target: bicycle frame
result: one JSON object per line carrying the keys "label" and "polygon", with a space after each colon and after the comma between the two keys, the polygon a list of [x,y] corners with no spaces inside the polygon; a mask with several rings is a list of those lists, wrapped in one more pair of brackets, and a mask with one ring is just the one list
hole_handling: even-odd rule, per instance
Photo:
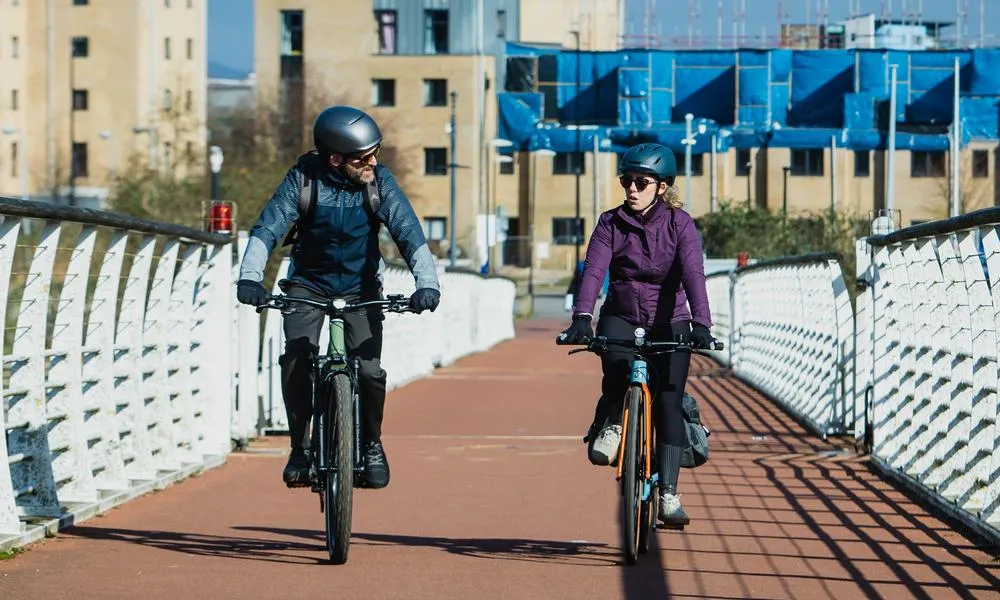
{"label": "bicycle frame", "polygon": [[[640,475],[643,483],[642,501],[647,501],[658,480],[658,474],[652,467],[653,444],[652,405],[652,395],[648,385],[648,363],[646,359],[637,353],[631,361],[629,388],[626,392],[626,398],[633,387],[640,386],[641,392],[643,417],[642,422],[645,429],[644,446],[640,451],[645,455],[644,472]],[[627,439],[627,431],[629,420],[629,402],[624,402],[623,429],[618,454],[616,481],[621,481],[624,462],[624,445]]]}
{"label": "bicycle frame", "polygon": [[[345,322],[342,314],[328,315],[328,330],[329,338],[326,354],[315,357],[314,386],[330,383],[334,374],[346,371],[350,379],[354,397],[353,399],[355,420],[353,425],[355,438],[353,462],[356,470],[361,463],[360,422],[359,414],[360,400],[357,388],[358,363],[356,359],[350,364],[346,349]],[[317,467],[320,474],[324,473],[330,468],[327,463],[328,419],[326,398],[314,388],[312,396],[313,402],[312,413],[316,415],[317,439],[319,450]]]}

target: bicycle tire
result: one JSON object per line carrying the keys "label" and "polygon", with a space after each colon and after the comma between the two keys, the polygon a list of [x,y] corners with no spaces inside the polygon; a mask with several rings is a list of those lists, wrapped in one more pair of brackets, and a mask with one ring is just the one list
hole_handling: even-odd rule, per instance
{"label": "bicycle tire", "polygon": [[349,552],[352,521],[354,465],[354,407],[353,390],[348,373],[335,373],[332,379],[329,415],[333,417],[333,427],[329,428],[330,442],[327,446],[331,454],[326,475],[325,502],[326,539],[330,560],[334,564],[346,564]]}
{"label": "bicycle tire", "polygon": [[[651,455],[647,459],[646,452],[652,450],[651,435],[651,415],[646,411],[647,406],[645,402],[651,402],[647,397],[644,402],[639,401],[643,408],[638,426],[638,430],[641,434],[638,445],[641,450],[637,459],[638,463],[641,467],[641,476],[639,482],[640,490],[645,487],[646,482],[651,481],[652,473],[646,468],[655,469],[655,456]],[[648,552],[650,539],[654,534],[657,516],[658,502],[658,489],[652,488],[646,501],[640,501],[640,514],[638,540],[638,554],[644,554]]]}
{"label": "bicycle tire", "polygon": [[641,403],[641,389],[633,386],[628,393],[627,406],[627,417],[624,434],[622,492],[623,514],[623,546],[626,563],[632,565],[636,563],[639,555],[639,544],[641,491],[639,444],[643,434],[640,430],[642,404]]}

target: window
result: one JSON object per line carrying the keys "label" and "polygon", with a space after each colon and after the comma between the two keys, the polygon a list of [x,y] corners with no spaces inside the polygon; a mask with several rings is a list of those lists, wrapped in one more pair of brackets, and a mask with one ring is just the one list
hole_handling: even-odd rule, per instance
{"label": "window", "polygon": [[164,38],[164,58],[168,60],[171,59],[171,38]]}
{"label": "window", "polygon": [[378,30],[379,47],[378,54],[396,54],[396,40],[397,36],[396,27],[396,16],[397,14],[395,10],[378,10],[374,12]]}
{"label": "window", "polygon": [[288,11],[281,11],[281,45],[280,52],[282,56],[300,56],[303,52],[303,11],[299,10],[290,10]]}
{"label": "window", "polygon": [[557,153],[553,158],[553,174],[560,175],[581,173],[579,174],[585,174],[584,157],[583,153]]}
{"label": "window", "polygon": [[750,175],[752,164],[750,149],[736,149],[736,159],[735,171],[737,176],[746,176]]}
{"label": "window", "polygon": [[446,106],[447,102],[448,88],[446,79],[424,79],[424,102],[425,106]]}
{"label": "window", "polygon": [[986,150],[974,150],[972,154],[972,176],[975,178],[985,178],[989,177],[989,152]]}
{"label": "window", "polygon": [[820,149],[793,150],[791,152],[791,167],[790,174],[798,176],[823,176],[824,172],[824,151]]}
{"label": "window", "polygon": [[85,57],[89,57],[89,38],[85,37],[74,37],[71,41],[71,54],[73,58]]}
{"label": "window", "polygon": [[425,54],[439,54],[448,53],[448,43],[449,33],[448,10],[425,10]]}
{"label": "window", "polygon": [[372,79],[372,105],[387,107],[395,106],[395,80],[391,79]]}
{"label": "window", "polygon": [[168,111],[172,109],[172,91],[168,89],[163,91],[162,108],[163,111]]}
{"label": "window", "polygon": [[74,176],[81,177],[86,177],[88,174],[88,159],[87,144],[85,143],[74,142],[72,145],[72,172]]}
{"label": "window", "polygon": [[191,111],[193,107],[193,93],[190,89],[185,92],[185,111]]}
{"label": "window", "polygon": [[193,59],[193,39],[189,38],[186,41],[186,58],[189,60]]}
{"label": "window", "polygon": [[19,175],[18,170],[18,152],[19,150],[17,142],[11,142],[11,177],[16,179]]}
{"label": "window", "polygon": [[913,151],[911,154],[911,177],[941,177],[945,176],[946,153],[943,151]]}
{"label": "window", "polygon": [[870,177],[870,151],[854,151],[854,173],[855,177]]}
{"label": "window", "polygon": [[691,172],[692,176],[703,176],[704,154],[691,154]]}
{"label": "window", "polygon": [[499,173],[502,175],[510,175],[514,174],[514,160],[507,162],[501,162],[499,165]]}
{"label": "window", "polygon": [[84,6],[89,4],[89,0],[73,0],[73,4],[76,6]]}
{"label": "window", "polygon": [[575,245],[578,239],[583,242],[582,235],[584,222],[583,218],[577,219],[574,217],[552,217],[552,243],[558,245]]}
{"label": "window", "polygon": [[19,91],[15,89],[11,91],[11,109],[16,112],[19,108]]}
{"label": "window", "polygon": [[78,90],[74,89],[72,93],[72,102],[74,111],[88,111],[88,90]]}
{"label": "window", "polygon": [[187,8],[193,8],[193,0],[187,0]]}
{"label": "window", "polygon": [[447,153],[445,148],[424,148],[425,164],[425,175],[446,175],[448,170],[447,159]]}
{"label": "window", "polygon": [[496,17],[496,37],[502,40],[506,39],[507,17],[506,10],[497,10]]}
{"label": "window", "polygon": [[173,167],[172,156],[172,145],[169,141],[164,143],[164,164],[168,167]]}
{"label": "window", "polygon": [[447,217],[426,217],[424,220],[424,230],[425,238],[429,241],[437,241],[446,239],[447,223]]}
{"label": "window", "polygon": [[11,58],[15,59],[19,57],[19,38],[16,36],[12,36],[11,41]]}

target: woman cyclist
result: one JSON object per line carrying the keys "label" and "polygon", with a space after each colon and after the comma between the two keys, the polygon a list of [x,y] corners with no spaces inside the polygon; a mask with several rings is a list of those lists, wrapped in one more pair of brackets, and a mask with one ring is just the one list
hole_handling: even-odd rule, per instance
{"label": "woman cyclist", "polygon": [[[567,343],[580,343],[592,336],[593,309],[606,273],[610,274],[610,284],[597,326],[597,334],[611,338],[632,338],[636,327],[646,328],[648,340],[693,341],[698,347],[708,347],[713,340],[701,242],[692,217],[682,209],[675,183],[677,167],[673,151],[659,144],[645,143],[633,147],[624,154],[619,168],[620,182],[625,192],[624,204],[602,214],[591,237],[586,254],[586,266],[573,309],[572,325],[559,336]],[[668,525],[685,525],[690,521],[680,503],[677,486],[682,454],[686,441],[682,402],[691,354],[679,351],[654,357],[650,361],[654,387],[653,418],[656,431],[656,454],[660,491],[659,519]],[[628,382],[630,352],[613,348],[602,356],[602,396],[589,439],[588,452],[591,463],[607,466],[616,460],[621,437],[623,404]]]}

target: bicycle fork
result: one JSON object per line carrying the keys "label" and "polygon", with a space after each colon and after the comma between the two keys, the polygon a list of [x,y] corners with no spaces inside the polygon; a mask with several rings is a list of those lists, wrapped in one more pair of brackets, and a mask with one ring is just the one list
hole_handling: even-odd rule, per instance
{"label": "bicycle fork", "polygon": [[630,378],[630,384],[626,394],[622,424],[623,429],[618,452],[617,471],[616,480],[621,481],[625,452],[625,444],[629,433],[628,428],[631,408],[628,401],[633,388],[639,387],[641,391],[642,402],[639,408],[643,415],[642,424],[643,432],[642,445],[639,449],[643,457],[642,470],[639,475],[642,483],[642,501],[648,500],[658,479],[658,475],[654,472],[652,463],[653,447],[653,432],[651,408],[652,398],[648,385],[648,367],[646,361],[638,358],[633,361]]}

